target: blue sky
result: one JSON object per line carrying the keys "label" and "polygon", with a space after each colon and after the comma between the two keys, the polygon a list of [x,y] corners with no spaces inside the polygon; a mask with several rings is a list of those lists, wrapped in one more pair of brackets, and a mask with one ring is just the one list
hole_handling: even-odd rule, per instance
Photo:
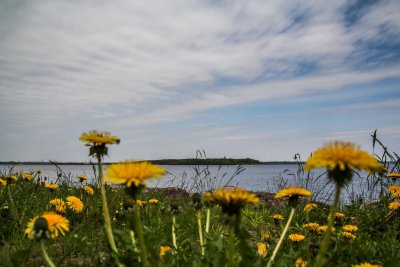
{"label": "blue sky", "polygon": [[250,157],[265,161],[291,160],[296,152],[306,158],[314,150],[327,142],[335,140],[351,141],[372,152],[371,134],[378,128],[378,137],[393,151],[400,153],[400,139],[400,5],[397,1],[184,1],[42,1],[0,1],[0,160],[44,160],[77,161],[87,160],[87,148],[78,141],[81,133],[92,129],[107,130],[121,138],[121,145],[110,148],[109,160],[179,158],[194,157],[197,149],[204,149],[209,157]]}

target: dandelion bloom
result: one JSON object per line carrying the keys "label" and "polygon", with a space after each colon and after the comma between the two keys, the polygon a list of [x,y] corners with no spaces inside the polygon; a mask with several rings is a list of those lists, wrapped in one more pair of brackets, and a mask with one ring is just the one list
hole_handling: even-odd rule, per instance
{"label": "dandelion bloom", "polygon": [[223,213],[226,213],[230,215],[237,214],[239,213],[240,209],[249,203],[258,204],[259,200],[257,196],[253,193],[251,193],[242,188],[236,187],[238,188],[218,188],[213,194],[213,201],[221,206]]}
{"label": "dandelion bloom", "polygon": [[276,194],[274,197],[278,199],[283,198],[289,197],[287,198],[294,197],[308,197],[312,196],[312,193],[309,191],[303,188],[297,187],[289,187],[284,189],[283,189]]}
{"label": "dandelion bloom", "polygon": [[34,178],[32,174],[24,172],[22,174],[23,179],[27,181],[30,181]]}
{"label": "dandelion bloom", "polygon": [[52,184],[54,183],[48,184],[46,182],[45,187],[47,188],[51,191],[53,191],[59,188],[59,185],[57,184]]}
{"label": "dandelion bloom", "polygon": [[172,248],[168,246],[160,246],[160,253],[159,251],[160,257],[163,257],[166,253],[167,252],[171,250],[172,250]]}
{"label": "dandelion bloom", "polygon": [[24,233],[31,239],[45,237],[49,237],[54,238],[58,237],[59,233],[64,236],[69,230],[69,221],[62,216],[56,213],[52,212],[44,212],[41,216],[37,216],[28,222],[27,227]]}
{"label": "dandelion bloom", "polygon": [[6,186],[7,184],[8,183],[4,180],[0,178],[0,185],[2,186]]}
{"label": "dandelion bloom", "polygon": [[357,231],[358,229],[359,228],[355,225],[344,225],[342,228],[342,230],[348,232],[352,232],[350,233]]}
{"label": "dandelion bloom", "polygon": [[314,203],[309,203],[305,205],[304,210],[305,212],[309,212],[318,207],[318,205]]}
{"label": "dandelion bloom", "polygon": [[355,265],[352,266],[354,267],[382,267],[382,265],[378,264],[373,264],[365,262],[366,263],[362,263]]}
{"label": "dandelion bloom", "polygon": [[352,240],[356,238],[356,236],[350,232],[345,232],[347,231],[343,232],[342,231],[341,236],[345,238],[345,239]]}
{"label": "dandelion bloom", "polygon": [[270,235],[268,234],[264,234],[262,238],[263,241],[265,242],[269,242],[270,240]]}
{"label": "dandelion bloom", "polygon": [[44,171],[40,169],[39,169],[35,171],[37,174],[40,174]]}
{"label": "dandelion bloom", "polygon": [[76,177],[80,180],[81,184],[83,181],[87,181],[88,179],[89,178],[85,175],[79,175]]}
{"label": "dandelion bloom", "polygon": [[391,186],[387,189],[389,190],[387,191],[391,193],[393,197],[398,198],[400,198],[400,186],[398,185],[392,185],[394,186]]}
{"label": "dandelion bloom", "polygon": [[305,170],[309,171],[315,168],[319,168],[326,167],[329,171],[329,178],[335,181],[339,186],[343,186],[347,181],[351,180],[353,173],[352,173],[354,169],[363,170],[370,172],[378,172],[382,170],[382,165],[370,154],[362,150],[354,144],[349,142],[336,141],[327,144],[314,152],[312,156],[308,159],[305,165]]}
{"label": "dandelion bloom", "polygon": [[88,186],[84,186],[83,188],[85,192],[89,195],[93,195],[94,193],[94,189],[92,187]]}
{"label": "dandelion bloom", "polygon": [[297,243],[305,239],[305,236],[300,234],[292,234],[287,237],[293,242]]}
{"label": "dandelion bloom", "polygon": [[5,178],[7,183],[9,184],[13,182],[13,181],[17,181],[19,179],[14,175],[7,175]]}
{"label": "dandelion bloom", "polygon": [[158,199],[153,198],[148,201],[150,204],[157,204],[159,202]]}
{"label": "dandelion bloom", "polygon": [[318,223],[308,223],[303,226],[305,227],[310,231],[316,233],[320,230],[318,230],[320,226]]}
{"label": "dandelion bloom", "polygon": [[136,201],[136,205],[141,206],[145,206],[147,203],[147,201],[143,201],[138,199]]}
{"label": "dandelion bloom", "polygon": [[305,261],[300,257],[299,259],[298,257],[295,263],[295,267],[307,267],[307,262]]}
{"label": "dandelion bloom", "polygon": [[400,202],[393,202],[389,204],[389,209],[395,211],[400,210]]}
{"label": "dandelion bloom", "polygon": [[136,188],[140,187],[145,185],[146,180],[159,177],[165,174],[165,169],[152,164],[148,162],[123,162],[110,165],[106,170],[107,174],[105,180],[115,183],[125,184],[127,187],[131,187],[132,185]]}
{"label": "dandelion bloom", "polygon": [[273,214],[272,217],[274,220],[282,220],[285,218],[280,214]]}
{"label": "dandelion bloom", "polygon": [[390,178],[395,179],[400,178],[400,174],[398,173],[391,173],[387,174],[387,177]]}
{"label": "dandelion bloom", "polygon": [[345,216],[345,214],[338,212],[335,213],[335,218],[344,218]]}
{"label": "dandelion bloom", "polygon": [[67,202],[66,202],[69,208],[73,210],[74,212],[78,213],[82,212],[83,208],[83,204],[81,200],[78,198],[74,196],[69,196],[66,198]]}
{"label": "dandelion bloom", "polygon": [[66,209],[66,205],[64,201],[63,200],[59,198],[54,198],[56,199],[52,199],[49,203],[54,206],[54,209],[55,207],[57,213],[62,214],[60,213],[65,213]]}
{"label": "dandelion bloom", "polygon": [[[328,230],[328,226],[327,225],[323,225],[319,227],[318,228],[318,232],[326,232]],[[331,230],[331,232],[335,232],[336,228],[335,230],[335,227],[332,227]]]}
{"label": "dandelion bloom", "polygon": [[261,242],[257,242],[257,254],[262,257],[267,257],[268,253],[267,254],[267,249],[266,244]]}
{"label": "dandelion bloom", "polygon": [[119,144],[120,140],[117,136],[112,136],[110,132],[102,132],[94,130],[92,130],[87,133],[83,133],[80,138],[79,140],[86,143],[87,145],[91,145],[98,146],[109,144]]}

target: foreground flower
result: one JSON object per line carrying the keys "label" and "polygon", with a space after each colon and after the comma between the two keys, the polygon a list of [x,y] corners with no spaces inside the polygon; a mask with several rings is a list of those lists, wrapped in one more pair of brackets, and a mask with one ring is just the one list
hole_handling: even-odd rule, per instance
{"label": "foreground flower", "polygon": [[59,185],[58,184],[54,184],[50,183],[52,184],[45,184],[45,187],[48,188],[51,192],[59,188]]}
{"label": "foreground flower", "polygon": [[34,178],[32,174],[24,172],[22,174],[23,179],[27,181],[30,181]]}
{"label": "foreground flower", "polygon": [[92,187],[88,186],[84,186],[83,188],[85,192],[89,195],[93,195],[94,193],[94,189]]}
{"label": "foreground flower", "polygon": [[31,239],[37,238],[38,239],[43,238],[41,237],[50,238],[48,237],[54,238],[58,237],[59,234],[64,235],[69,231],[69,221],[65,218],[57,213],[51,212],[44,212],[41,216],[37,216],[28,222],[27,227],[24,233]]}
{"label": "foreground flower", "polygon": [[14,175],[8,175],[5,177],[7,184],[11,184],[13,182],[18,180],[18,178]]}
{"label": "foreground flower", "polygon": [[258,204],[259,200],[257,196],[253,193],[251,193],[242,188],[236,187],[238,188],[218,188],[213,194],[213,201],[222,207],[222,213],[230,215],[239,214],[241,209],[248,203]]}
{"label": "foreground flower", "polygon": [[54,207],[56,211],[56,212],[60,214],[65,213],[66,209],[66,205],[64,201],[62,199],[56,198],[52,200],[49,203],[54,206]]}
{"label": "foreground flower", "polygon": [[160,253],[159,251],[160,257],[161,257],[165,256],[168,251],[172,250],[172,248],[168,246],[160,246]]}
{"label": "foreground flower", "polygon": [[117,136],[112,136],[110,132],[106,132],[106,131],[103,132],[95,130],[92,130],[87,133],[83,133],[80,138],[79,140],[86,143],[88,145],[92,145],[97,146],[109,144],[119,144],[120,140]]}
{"label": "foreground flower", "polygon": [[267,254],[267,249],[266,244],[261,242],[257,242],[257,254],[262,257],[264,258],[267,257],[268,253]]}
{"label": "foreground flower", "polygon": [[389,204],[389,209],[395,211],[399,210],[400,212],[400,202],[393,202]]}
{"label": "foreground flower", "polygon": [[287,237],[293,242],[297,243],[305,239],[305,236],[300,234],[292,234]]}
{"label": "foreground flower", "polygon": [[0,186],[6,186],[7,185],[7,181],[4,180],[0,178]]}
{"label": "foreground flower", "polygon": [[156,199],[153,198],[148,201],[150,204],[157,204],[159,201]]}
{"label": "foreground flower", "polygon": [[79,180],[81,184],[83,181],[87,181],[88,179],[89,178],[85,175],[78,175],[77,177]]}
{"label": "foreground flower", "polygon": [[308,262],[304,261],[301,257],[297,259],[295,263],[295,267],[307,267],[307,263]]}
{"label": "foreground flower", "polygon": [[349,232],[342,232],[341,235],[343,237],[346,239],[351,240],[355,239],[356,237],[355,235]]}
{"label": "foreground flower", "polygon": [[82,212],[83,208],[83,204],[81,200],[78,198],[74,196],[69,196],[66,198],[67,202],[66,203],[70,209],[77,213],[78,213]]}
{"label": "foreground flower", "polygon": [[398,185],[394,185],[392,187],[391,185],[388,189],[388,192],[391,193],[394,198],[400,198],[400,186]]}
{"label": "foreground flower", "polygon": [[316,233],[320,230],[319,229],[320,225],[317,223],[308,223],[303,226],[305,227],[310,231]]}
{"label": "foreground flower", "polygon": [[288,198],[289,200],[289,206],[294,207],[296,207],[298,203],[299,197],[311,197],[312,195],[313,194],[309,191],[303,188],[297,187],[289,187],[284,189],[283,189],[276,194],[275,197],[277,199],[284,198]]}
{"label": "foreground flower", "polygon": [[146,184],[146,180],[157,178],[165,174],[165,169],[152,164],[148,162],[131,162],[127,161],[127,162],[118,163],[110,165],[106,170],[107,174],[105,180],[109,181],[113,183],[124,184],[128,187],[134,186],[133,187],[137,188]]}
{"label": "foreground flower", "polygon": [[359,228],[355,225],[344,225],[342,228],[342,230],[348,232],[352,232],[350,233],[357,231],[358,229]]}
{"label": "foreground flower", "polygon": [[354,267],[381,267],[383,266],[379,264],[375,264],[367,263],[366,262],[364,263],[359,264],[355,265],[351,265]]}
{"label": "foreground flower", "polygon": [[305,212],[309,212],[318,207],[318,205],[313,203],[309,203],[305,205],[304,210]]}

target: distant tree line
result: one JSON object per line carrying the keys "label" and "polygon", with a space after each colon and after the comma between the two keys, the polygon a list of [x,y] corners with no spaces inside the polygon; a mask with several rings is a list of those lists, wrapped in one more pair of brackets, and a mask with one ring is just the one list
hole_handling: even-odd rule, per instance
{"label": "distant tree line", "polygon": [[259,164],[261,163],[257,160],[249,158],[236,159],[230,158],[188,158],[186,159],[170,159],[154,160],[150,160],[151,163],[161,165],[252,165]]}

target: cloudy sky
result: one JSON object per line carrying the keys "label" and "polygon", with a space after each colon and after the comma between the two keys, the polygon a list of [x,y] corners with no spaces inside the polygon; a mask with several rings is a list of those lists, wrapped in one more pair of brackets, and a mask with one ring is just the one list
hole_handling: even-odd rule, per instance
{"label": "cloudy sky", "polygon": [[174,0],[164,1],[22,1],[4,0],[0,5],[0,160],[44,160],[77,161],[87,160],[87,148],[78,140],[81,133],[92,129],[107,130],[121,138],[121,145],[110,148],[110,157],[106,160],[181,158],[194,157],[197,149],[204,149],[209,157],[250,157],[265,161],[292,160],[294,153],[300,153],[305,159],[315,149],[332,140],[352,141],[372,152],[371,135],[378,128],[378,135],[391,151],[400,152],[400,7],[399,1],[203,1]]}

